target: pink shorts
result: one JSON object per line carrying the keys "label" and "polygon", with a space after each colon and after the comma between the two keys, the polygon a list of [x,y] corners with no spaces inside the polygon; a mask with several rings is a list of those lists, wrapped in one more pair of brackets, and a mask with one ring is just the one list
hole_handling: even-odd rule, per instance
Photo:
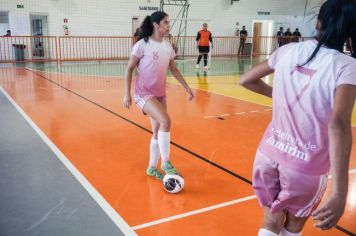
{"label": "pink shorts", "polygon": [[306,217],[310,216],[312,212],[319,204],[326,189],[328,180],[327,175],[316,175],[318,176],[307,175],[293,170],[280,165],[257,150],[253,171],[253,187],[260,204],[263,207],[270,207],[272,213],[278,212],[285,210],[297,217]]}
{"label": "pink shorts", "polygon": [[142,111],[144,107],[144,106],[148,100],[154,97],[157,98],[158,101],[164,105],[166,104],[166,96],[158,97],[157,97],[153,95],[145,95],[142,97],[138,95],[135,94],[133,98],[134,98],[135,103]]}

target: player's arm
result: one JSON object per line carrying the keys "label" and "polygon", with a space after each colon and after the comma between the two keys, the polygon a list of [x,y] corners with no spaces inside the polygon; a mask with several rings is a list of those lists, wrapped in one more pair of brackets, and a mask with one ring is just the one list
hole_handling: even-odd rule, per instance
{"label": "player's arm", "polygon": [[314,225],[323,230],[329,229],[337,224],[344,211],[348,189],[348,171],[352,141],[351,119],[356,95],[356,86],[350,85],[341,85],[337,87],[335,94],[335,99],[331,118],[328,125],[329,147],[329,152],[331,169],[332,183],[332,193],[323,205],[313,213],[313,220],[321,221]]}
{"label": "player's arm", "polygon": [[261,80],[264,77],[274,72],[274,70],[269,67],[268,62],[266,59],[265,61],[252,68],[252,69],[241,76],[240,79],[239,84],[248,89],[257,93],[270,97],[272,97],[272,87],[267,84]]}
{"label": "player's arm", "polygon": [[199,43],[201,36],[200,32],[198,32],[196,38],[196,47],[199,48]]}
{"label": "player's arm", "polygon": [[131,105],[132,101],[130,92],[131,90],[132,75],[134,70],[138,64],[140,59],[133,55],[131,55],[129,62],[126,69],[125,76],[124,94],[123,101],[123,105],[127,108],[129,108]]}
{"label": "player's arm", "polygon": [[171,59],[169,64],[169,68],[171,72],[176,79],[185,89],[189,96],[189,100],[192,100],[194,97],[194,95],[192,91],[182,75],[179,70],[176,66],[175,60]]}
{"label": "player's arm", "polygon": [[213,43],[212,34],[210,32],[209,39],[210,43],[212,48],[213,48]]}

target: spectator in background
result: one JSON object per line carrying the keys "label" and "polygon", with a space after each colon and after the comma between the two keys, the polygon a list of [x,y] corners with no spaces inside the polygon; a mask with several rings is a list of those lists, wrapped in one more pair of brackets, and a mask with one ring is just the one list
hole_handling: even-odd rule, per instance
{"label": "spectator in background", "polygon": [[140,40],[140,28],[137,28],[133,36],[133,44],[134,44],[138,41]]}
{"label": "spectator in background", "polygon": [[4,35],[2,36],[11,36],[11,31],[9,30],[6,31],[8,32]]}
{"label": "spectator in background", "polygon": [[291,42],[292,32],[291,34],[290,28],[287,28],[287,30],[284,34],[285,38],[285,44],[287,44]]}
{"label": "spectator in background", "polygon": [[175,39],[172,34],[169,33],[168,36],[168,40],[176,54],[177,54],[178,49],[177,44],[175,40]]}
{"label": "spectator in background", "polygon": [[280,29],[277,33],[277,40],[279,47],[283,46],[284,44],[284,34],[283,27],[280,27]]}
{"label": "spectator in background", "polygon": [[301,33],[300,33],[298,28],[296,28],[292,35],[293,37],[293,42],[299,42],[299,38],[301,37]]}
{"label": "spectator in background", "polygon": [[238,55],[243,55],[244,53],[244,49],[246,41],[246,37],[248,36],[248,33],[246,29],[245,30],[245,26],[243,26],[242,30],[240,32],[240,43],[238,53]]}

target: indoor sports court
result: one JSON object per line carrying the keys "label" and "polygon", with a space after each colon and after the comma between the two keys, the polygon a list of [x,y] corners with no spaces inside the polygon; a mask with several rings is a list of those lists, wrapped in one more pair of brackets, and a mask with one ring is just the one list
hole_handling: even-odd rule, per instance
{"label": "indoor sports court", "polygon": [[[242,235],[257,235],[264,216],[252,186],[252,173],[255,154],[262,136],[272,117],[272,99],[254,93],[239,85],[240,76],[270,56],[280,45],[309,40],[315,35],[315,16],[324,0],[268,0],[264,1],[248,0],[105,0],[101,1],[67,0],[0,0],[0,36],[0,63],[0,236],[29,235],[91,235],[95,236],[128,235],[166,236],[183,235]],[[166,38],[176,49],[175,62],[196,97],[190,102],[183,88],[171,74],[167,74],[167,105],[171,121],[170,158],[184,179],[184,189],[174,194],[166,192],[161,181],[146,175],[152,131],[150,121],[134,103],[128,110],[123,105],[125,72],[134,42],[134,34],[145,16],[162,9],[170,16],[171,32]],[[331,236],[356,235],[356,141],[353,140],[349,171],[349,186],[345,212],[335,227],[325,232],[313,227],[314,221],[309,218],[303,230],[303,236]],[[196,36],[203,23],[207,23],[214,45],[208,55],[206,67],[196,65],[199,53],[196,47]],[[301,36],[276,37],[280,27],[300,30]],[[356,135],[356,115],[352,115],[352,135]],[[274,75],[263,77],[265,83],[272,85]],[[329,175],[328,187],[322,201],[329,195],[332,176]],[[248,36],[239,34],[244,25]]]}

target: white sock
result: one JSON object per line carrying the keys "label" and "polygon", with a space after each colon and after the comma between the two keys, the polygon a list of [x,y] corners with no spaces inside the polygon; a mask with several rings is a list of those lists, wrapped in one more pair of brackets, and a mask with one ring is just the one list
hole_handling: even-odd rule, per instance
{"label": "white sock", "polygon": [[161,153],[162,161],[163,162],[169,161],[170,149],[170,132],[166,132],[158,131],[158,141],[160,153]]}
{"label": "white sock", "polygon": [[273,232],[263,228],[261,228],[258,233],[258,236],[279,236]]}
{"label": "white sock", "polygon": [[155,167],[157,166],[160,155],[159,147],[157,139],[151,138],[150,149],[150,155],[149,166],[151,167]]}
{"label": "white sock", "polygon": [[297,233],[292,233],[286,230],[284,226],[282,229],[282,230],[279,235],[282,236],[301,236],[302,234],[301,232]]}

